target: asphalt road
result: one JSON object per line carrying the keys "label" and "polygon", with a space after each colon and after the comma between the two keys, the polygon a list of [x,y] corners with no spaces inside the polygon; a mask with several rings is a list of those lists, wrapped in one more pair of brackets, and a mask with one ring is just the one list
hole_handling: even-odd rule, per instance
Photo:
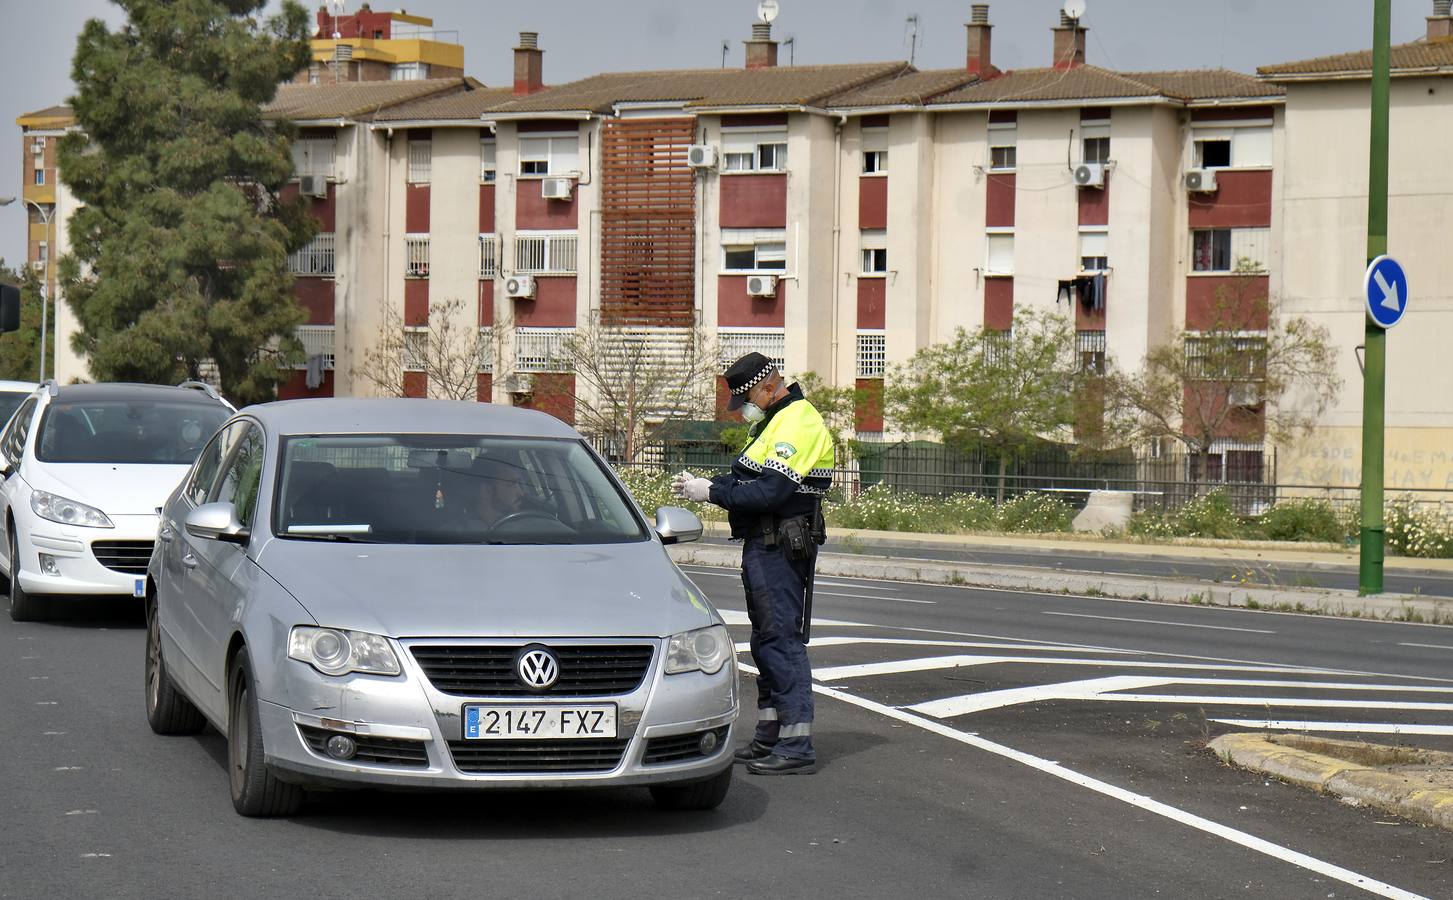
{"label": "asphalt road", "polygon": [[[1202,746],[1231,720],[1323,722],[1335,735],[1453,748],[1453,629],[824,577],[819,581],[812,657],[818,681],[818,774],[773,780],[739,775],[723,807],[712,813],[662,814],[642,791],[454,796],[362,792],[316,796],[303,815],[287,820],[245,820],[230,809],[221,736],[162,738],[150,734],[141,711],[143,624],[131,601],[81,603],[60,621],[19,625],[0,615],[0,740],[8,752],[0,783],[7,825],[0,851],[0,897],[444,897],[589,895],[595,897],[1256,897],[1453,896],[1453,836],[1225,767]],[[740,586],[732,571],[692,568],[688,571],[746,641]]]}

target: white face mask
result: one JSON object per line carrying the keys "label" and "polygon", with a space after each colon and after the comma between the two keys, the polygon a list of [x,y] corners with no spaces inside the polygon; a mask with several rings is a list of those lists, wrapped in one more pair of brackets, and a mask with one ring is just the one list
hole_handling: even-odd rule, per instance
{"label": "white face mask", "polygon": [[748,402],[742,405],[741,409],[741,413],[744,420],[750,423],[755,423],[764,419],[765,415],[764,411],[754,403]]}

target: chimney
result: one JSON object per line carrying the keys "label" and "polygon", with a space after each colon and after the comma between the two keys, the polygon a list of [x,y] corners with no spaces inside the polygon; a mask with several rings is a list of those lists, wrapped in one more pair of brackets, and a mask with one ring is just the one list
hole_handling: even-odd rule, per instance
{"label": "chimney", "polygon": [[989,3],[976,3],[971,6],[971,21],[966,24],[967,34],[967,71],[982,78],[988,78],[999,72],[991,63],[991,36],[992,26],[988,19]]}
{"label": "chimney", "polygon": [[753,24],[752,31],[752,39],[745,42],[746,53],[745,66],[746,70],[773,67],[777,65],[778,42],[771,40],[771,24],[766,22],[758,22]]}
{"label": "chimney", "polygon": [[514,74],[513,93],[517,96],[529,95],[540,91],[544,88],[543,79],[543,52],[538,47],[538,32],[519,32],[519,45],[514,50]]}
{"label": "chimney", "polygon": [[1453,0],[1434,0],[1433,7],[1433,15],[1427,19],[1427,37],[1428,41],[1439,40],[1445,40],[1453,38]]}
{"label": "chimney", "polygon": [[1078,20],[1061,12],[1059,26],[1053,29],[1054,37],[1054,48],[1053,69],[1071,69],[1085,64],[1086,29],[1080,26]]}

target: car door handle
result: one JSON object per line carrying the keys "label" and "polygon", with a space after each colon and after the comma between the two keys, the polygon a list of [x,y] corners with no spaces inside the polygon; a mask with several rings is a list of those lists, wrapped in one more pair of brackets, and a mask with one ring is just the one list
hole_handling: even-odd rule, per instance
{"label": "car door handle", "polygon": [[199,562],[197,557],[189,552],[182,557],[181,561],[183,566],[189,569],[193,569],[196,568]]}

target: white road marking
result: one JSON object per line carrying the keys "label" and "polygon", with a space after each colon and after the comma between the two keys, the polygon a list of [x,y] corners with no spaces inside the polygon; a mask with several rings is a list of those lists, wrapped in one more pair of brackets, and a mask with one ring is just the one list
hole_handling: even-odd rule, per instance
{"label": "white road marking", "polygon": [[75,766],[60,766],[53,769],[55,771],[81,771],[85,767]]}
{"label": "white road marking", "polygon": [[[1142,795],[1076,772],[1061,765],[905,711],[820,685],[814,685],[813,690],[818,693],[1022,764],[1042,772],[1263,854],[1381,896],[1401,900],[1427,900],[1419,895],[1215,822]],[[743,665],[743,669],[755,674],[755,668]]]}
{"label": "white road marking", "polygon": [[827,596],[844,597],[879,600],[926,605],[937,605],[937,601],[906,598],[902,597],[880,596],[815,590],[814,596]]}
{"label": "white road marking", "polygon": [[1150,620],[1135,618],[1084,614],[1052,611],[1040,611],[1045,615],[1070,617],[1127,622],[1207,629],[1266,634],[1277,634],[1274,630],[1257,629],[1187,623],[1163,620]]}
{"label": "white road marking", "polygon": [[[744,611],[718,608],[718,612],[722,615],[723,621],[728,625],[750,625],[749,615]],[[879,627],[861,623],[814,617],[813,622],[814,626],[855,627]]]}
{"label": "white road marking", "polygon": [[1350,691],[1364,691],[1383,692],[1396,694],[1408,692],[1419,693],[1453,693],[1453,687],[1419,686],[1392,684],[1387,685],[1343,682],[1308,682],[1298,681],[1219,679],[1203,678],[1176,678],[1173,683],[1225,686],[1301,688]]}
{"label": "white road marking", "polygon": [[906,707],[914,712],[944,719],[1007,706],[1051,700],[1079,699],[1083,700],[1094,699],[1103,692],[1162,686],[1171,683],[1171,679],[1160,677],[1141,677],[1120,675],[1070,682],[981,692],[926,702]]}
{"label": "white road marking", "polygon": [[89,852],[80,854],[81,858],[110,858],[113,854],[102,852]]}
{"label": "white road marking", "polygon": [[[1294,667],[1226,665],[1210,664],[1185,664],[1168,661],[1012,656],[962,655],[886,662],[828,668],[814,671],[814,677],[824,681],[866,675],[885,674],[1003,663],[1018,663],[1091,667],[1170,669],[1196,671],[1256,672],[1275,674],[1316,674],[1331,675],[1348,674],[1334,670],[1311,670]],[[1162,679],[1169,683],[1178,679]]]}
{"label": "white road marking", "polygon": [[856,583],[816,580],[814,585],[819,586],[848,587],[861,590],[869,590],[888,591],[895,592],[899,590],[897,587],[883,587],[872,585]]}
{"label": "white road marking", "polygon": [[1086,699],[1141,703],[1250,706],[1267,707],[1375,709],[1453,712],[1453,703],[1438,703],[1414,701],[1345,700],[1316,698],[1294,698],[1179,695],[1114,694],[1093,696]]}
{"label": "white road marking", "polygon": [[1394,734],[1399,735],[1453,735],[1453,726],[1412,724],[1386,723],[1323,722],[1311,721],[1250,719],[1229,719],[1217,718],[1210,721],[1240,727],[1274,730]]}
{"label": "white road marking", "polygon": [[1434,649],[1453,650],[1453,646],[1405,642],[1399,642],[1398,646],[1412,647]]}
{"label": "white road marking", "polygon": [[[892,638],[881,638],[861,636],[831,636],[813,639],[811,647],[857,644],[872,644],[914,646],[980,648],[1003,650],[1031,650],[1049,652],[1082,652],[1085,648],[1074,645],[1048,645],[1038,644],[960,641]],[[1097,652],[1135,655],[1138,651],[1101,649]]]}
{"label": "white road marking", "polygon": [[94,809],[75,809],[67,812],[63,815],[70,816],[96,814],[99,812]]}

